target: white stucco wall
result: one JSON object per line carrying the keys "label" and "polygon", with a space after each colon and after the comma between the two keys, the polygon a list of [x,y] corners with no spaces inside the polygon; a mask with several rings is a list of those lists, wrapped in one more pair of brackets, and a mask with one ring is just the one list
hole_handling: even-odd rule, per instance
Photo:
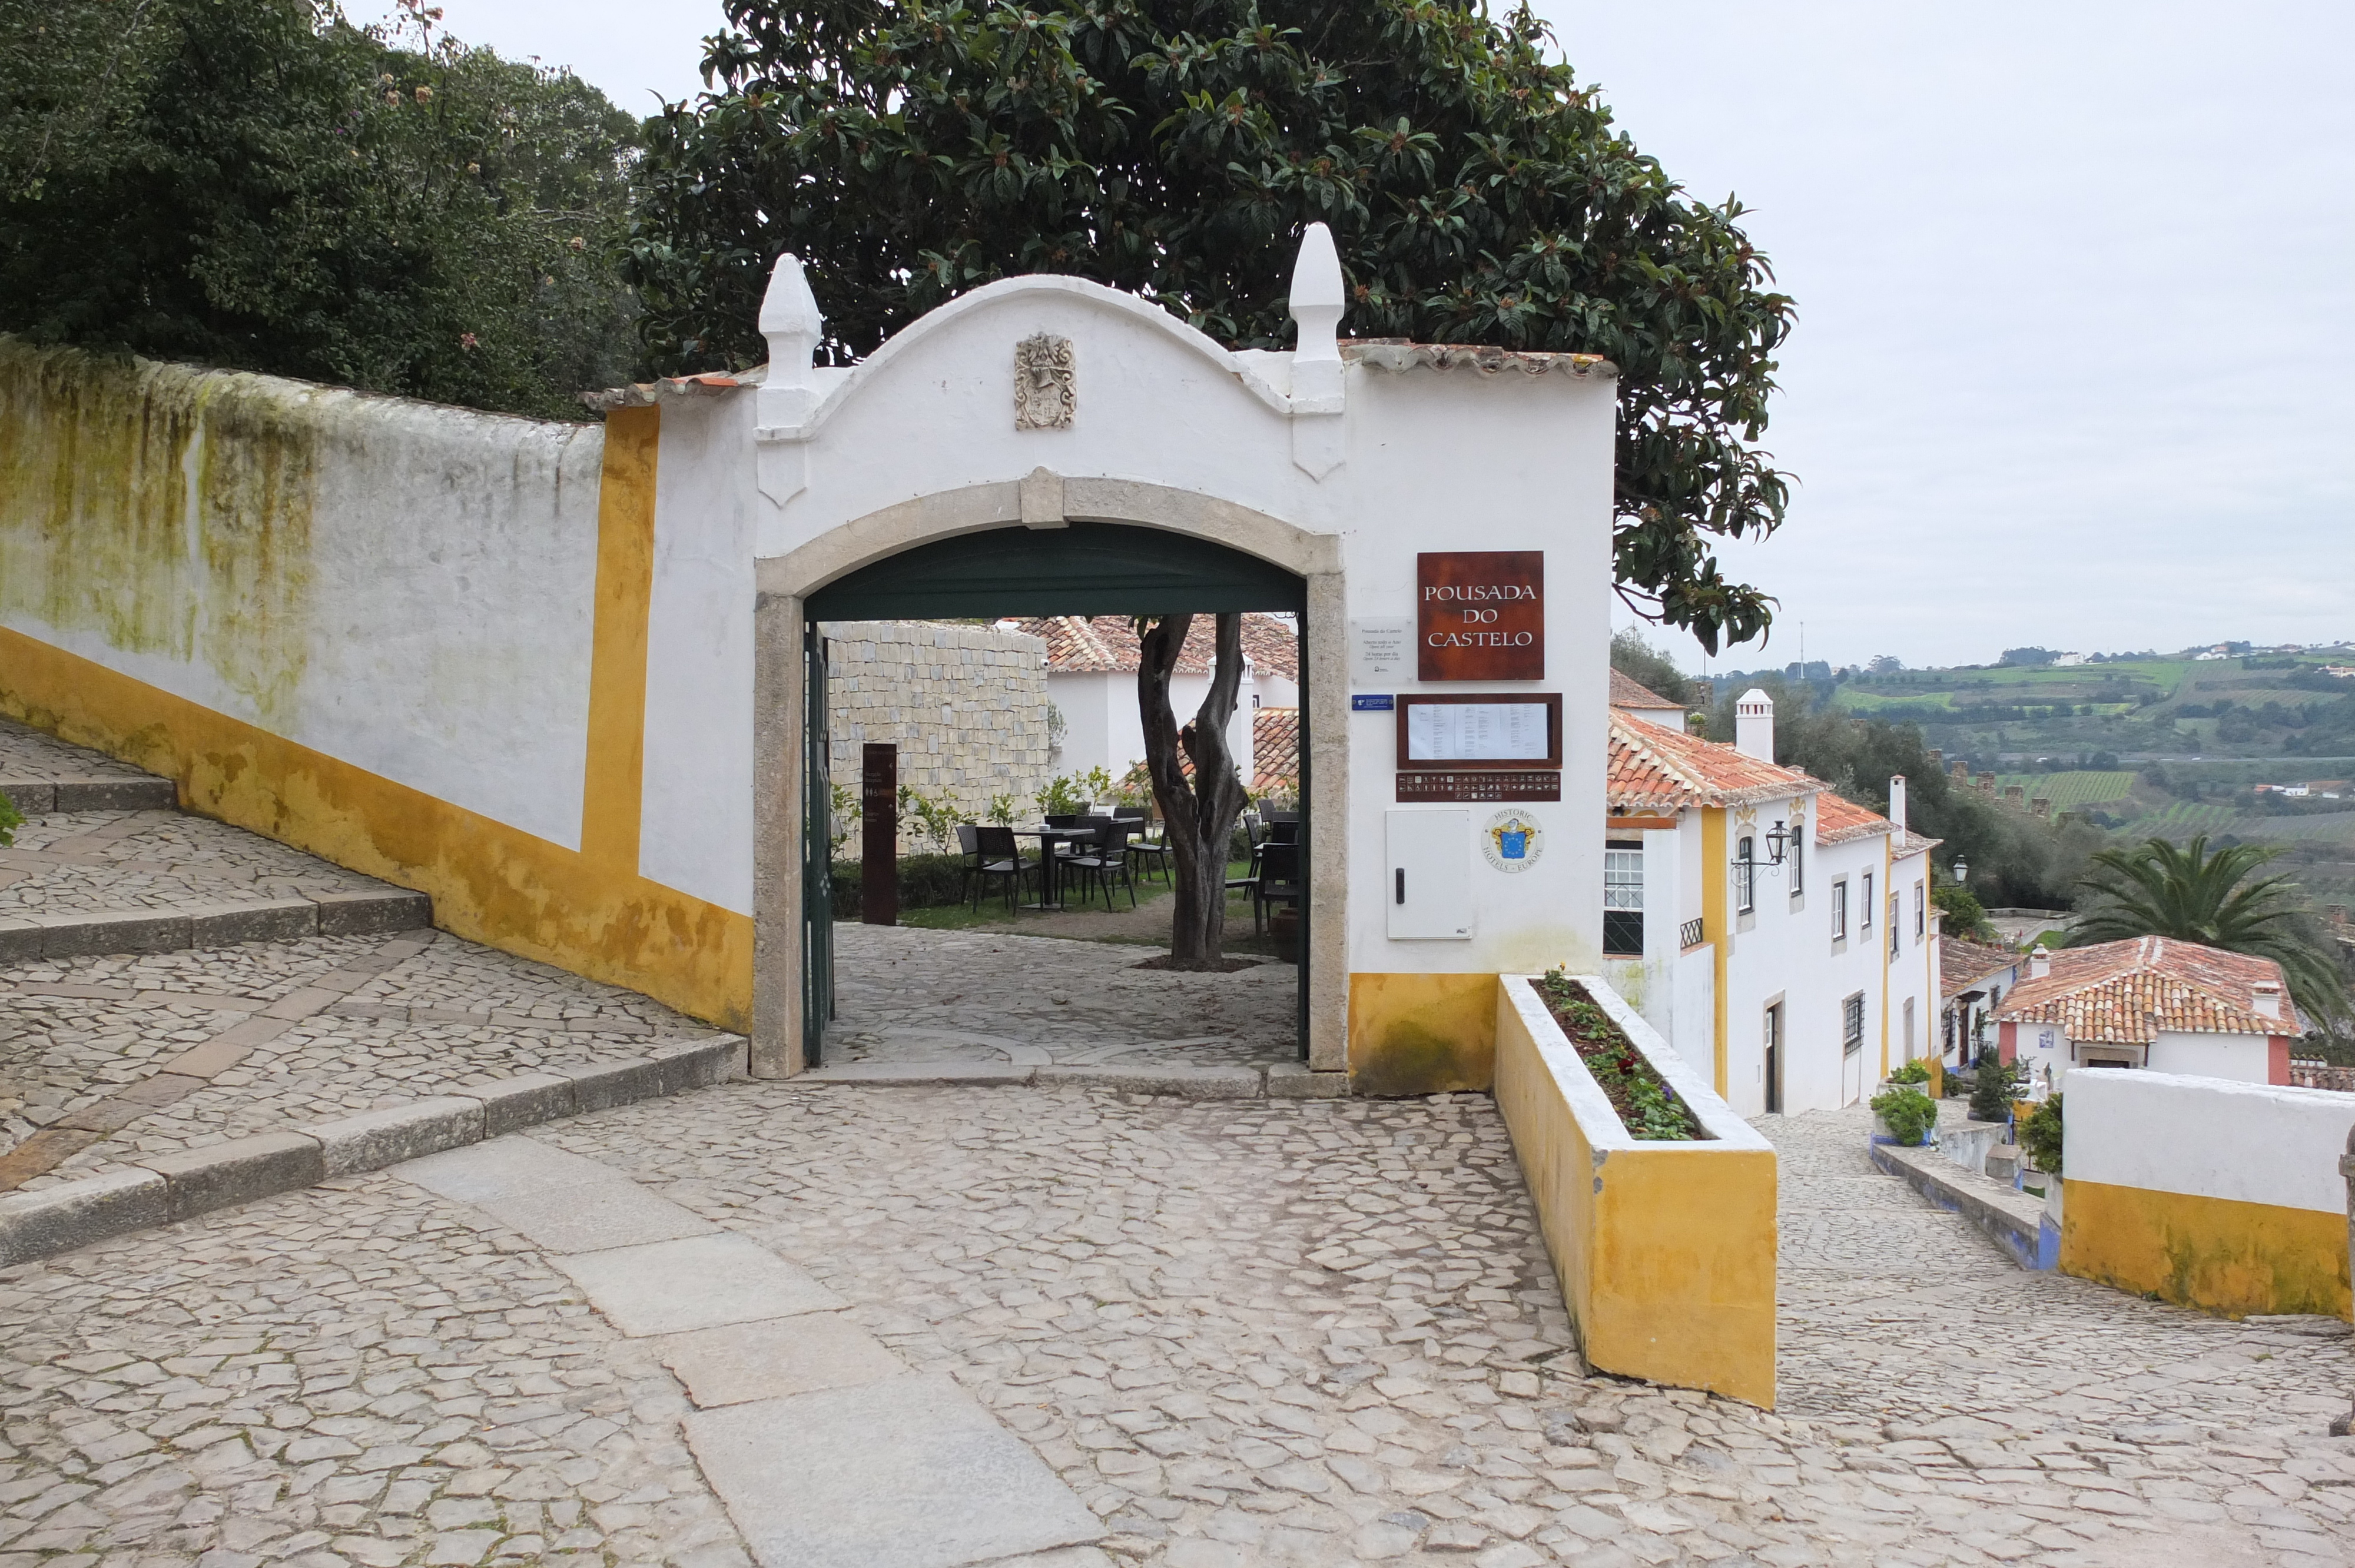
{"label": "white stucco wall", "polygon": [[2070,1075],[2065,1101],[2065,1179],[2336,1213],[2347,1213],[2347,1185],[2338,1168],[2355,1120],[2355,1095],[2321,1090],[2271,1086],[2148,1071],[2086,1070]]}
{"label": "white stucco wall", "polygon": [[[1101,766],[1117,781],[1145,758],[1144,730],[1134,672],[1049,672],[1047,678],[1049,696],[1064,714],[1067,728],[1055,772],[1076,776]],[[1248,670],[1239,688],[1237,708],[1227,727],[1228,745],[1245,779],[1252,778],[1253,768],[1253,733],[1251,716],[1255,684]],[[1209,676],[1180,674],[1171,678],[1171,708],[1181,726],[1189,721],[1208,694]]]}
{"label": "white stucco wall", "polygon": [[2262,1085],[2270,1081],[2270,1042],[2267,1036],[2158,1031],[2147,1052],[2147,1065],[2153,1072],[2232,1080]]}
{"label": "white stucco wall", "polygon": [[751,740],[753,715],[751,506],[740,461],[741,443],[724,403],[684,398],[662,408],[656,472],[655,538],[649,607],[640,866],[642,875],[744,915],[751,911],[752,762]]}
{"label": "white stucco wall", "polygon": [[578,848],[581,821],[602,432],[599,426],[540,423],[262,376],[139,362],[132,367],[45,355],[0,339],[0,435],[12,474],[32,482],[54,461],[74,471],[65,516],[47,482],[0,485],[0,625],[283,738],[567,848]]}

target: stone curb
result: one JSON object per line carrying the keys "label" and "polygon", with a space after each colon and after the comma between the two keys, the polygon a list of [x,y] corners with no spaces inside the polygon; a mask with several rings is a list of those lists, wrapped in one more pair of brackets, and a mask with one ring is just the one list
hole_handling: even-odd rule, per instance
{"label": "stone curb", "polygon": [[0,1268],[30,1262],[118,1235],[315,1184],[330,1177],[370,1171],[581,1113],[748,1076],[747,1047],[743,1040],[722,1038],[667,1056],[563,1073],[527,1075],[330,1121],[131,1161],[137,1168],[0,1196]]}
{"label": "stone curb", "polygon": [[8,797],[19,812],[28,817],[51,813],[109,810],[170,810],[177,808],[176,787],[171,779],[96,777],[73,779],[0,779],[0,793]]}
{"label": "stone curb", "polygon": [[951,1062],[920,1063],[879,1062],[845,1064],[812,1069],[779,1082],[805,1085],[858,1085],[900,1086],[1012,1086],[1058,1084],[1197,1100],[1276,1098],[1284,1099],[1344,1098],[1349,1094],[1346,1073],[1312,1071],[1301,1063],[1281,1064],[1268,1067],[1167,1065],[1156,1066],[1062,1065]]}
{"label": "stone curb", "polygon": [[183,909],[105,911],[0,920],[0,964],[103,954],[149,953],[212,948],[255,940],[282,940],[314,935],[358,935],[405,930],[432,925],[432,902],[424,893],[389,887],[319,895],[315,896]]}
{"label": "stone curb", "polygon": [[1870,1146],[1870,1156],[1877,1168],[1904,1181],[1937,1207],[1958,1213],[1990,1238],[2024,1269],[2034,1271],[2040,1267],[2040,1218],[2015,1213],[1963,1181],[1950,1179],[1933,1163],[1945,1158],[1934,1151],[1878,1143]]}

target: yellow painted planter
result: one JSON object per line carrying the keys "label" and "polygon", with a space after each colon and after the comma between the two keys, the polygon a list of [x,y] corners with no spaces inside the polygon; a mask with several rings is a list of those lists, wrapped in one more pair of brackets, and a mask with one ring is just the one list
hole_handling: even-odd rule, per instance
{"label": "yellow painted planter", "polygon": [[1638,1141],[1629,1133],[1525,976],[1502,976],[1497,997],[1496,1091],[1584,1354],[1595,1369],[1674,1386],[1708,1390],[1771,1409],[1775,1392],[1776,1167],[1774,1151],[1600,978],[1579,979],[1712,1136],[1701,1141]]}

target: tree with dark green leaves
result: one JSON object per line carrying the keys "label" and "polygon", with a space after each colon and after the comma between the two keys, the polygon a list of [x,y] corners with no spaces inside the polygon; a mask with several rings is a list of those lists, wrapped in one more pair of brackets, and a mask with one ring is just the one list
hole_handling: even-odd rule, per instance
{"label": "tree with dark green leaves", "polygon": [[2343,1033],[2349,1022],[2349,993],[2333,955],[2313,930],[2290,876],[2255,874],[2283,853],[2280,847],[2234,842],[2211,852],[2205,834],[2179,846],[2158,837],[2133,847],[2099,852],[2082,885],[2089,895],[2070,933],[2073,948],[2153,935],[2272,959],[2280,965],[2297,1006],[2332,1033]]}
{"label": "tree with dark green leaves", "polygon": [[704,96],[650,121],[630,263],[652,362],[669,372],[751,366],[764,354],[754,321],[772,263],[783,251],[801,256],[826,313],[828,357],[849,362],[943,301],[1002,276],[1039,271],[1085,276],[1156,301],[1227,344],[1269,349],[1289,344],[1288,279],[1301,232],[1313,221],[1331,227],[1349,285],[1347,329],[1356,334],[1603,355],[1620,369],[1614,552],[1622,595],[1712,649],[1764,633],[1773,610],[1767,595],[1721,576],[1717,542],[1771,533],[1784,519],[1787,482],[1758,444],[1792,308],[1741,227],[1742,207],[1693,200],[1617,129],[1598,92],[1549,57],[1551,37],[1525,7],[1495,20],[1476,5],[1414,0],[726,0],[727,29],[709,41]]}
{"label": "tree with dark green leaves", "polygon": [[29,339],[266,372],[544,417],[583,417],[574,393],[626,378],[635,352],[632,300],[614,270],[626,223],[637,123],[581,81],[454,43],[419,0],[408,0],[400,30],[356,30],[325,0],[0,0],[0,328]]}

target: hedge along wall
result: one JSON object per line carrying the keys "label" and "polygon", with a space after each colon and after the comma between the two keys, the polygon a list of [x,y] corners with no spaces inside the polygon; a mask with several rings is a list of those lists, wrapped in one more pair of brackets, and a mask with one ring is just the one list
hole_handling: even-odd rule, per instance
{"label": "hedge along wall", "polygon": [[[864,743],[891,742],[899,747],[899,780],[931,796],[951,799],[964,821],[986,821],[993,795],[1012,796],[1018,822],[1035,821],[1039,811],[1032,798],[1052,776],[1043,641],[1037,637],[973,626],[923,622],[826,622],[820,629],[828,641],[829,759],[833,781],[857,791]],[[958,849],[920,841],[903,819],[900,842],[902,852]],[[845,842],[846,853],[856,853],[856,837]]]}
{"label": "hedge along wall", "polygon": [[0,337],[0,713],[176,779],[183,805],[432,896],[438,922],[453,932],[655,996],[701,1018],[741,1029],[750,1012],[751,940],[748,916],[641,877],[638,845],[657,409],[624,410],[605,426],[539,423],[270,377],[32,348]]}
{"label": "hedge along wall", "polygon": [[1771,1145],[1732,1110],[1648,1024],[1598,977],[1581,981],[1713,1137],[1704,1142],[1634,1139],[1526,977],[1497,977],[1495,1091],[1586,1359],[1600,1371],[1683,1387],[1710,1390],[1771,1409],[1775,1398],[1776,1157]]}
{"label": "hedge along wall", "polygon": [[2350,1314],[2347,1184],[2339,1169],[2355,1118],[2355,1095],[2137,1071],[2078,1069],[2068,1075],[2064,1102],[2063,1209],[2059,1268],[2082,1277],[2222,1314]]}

